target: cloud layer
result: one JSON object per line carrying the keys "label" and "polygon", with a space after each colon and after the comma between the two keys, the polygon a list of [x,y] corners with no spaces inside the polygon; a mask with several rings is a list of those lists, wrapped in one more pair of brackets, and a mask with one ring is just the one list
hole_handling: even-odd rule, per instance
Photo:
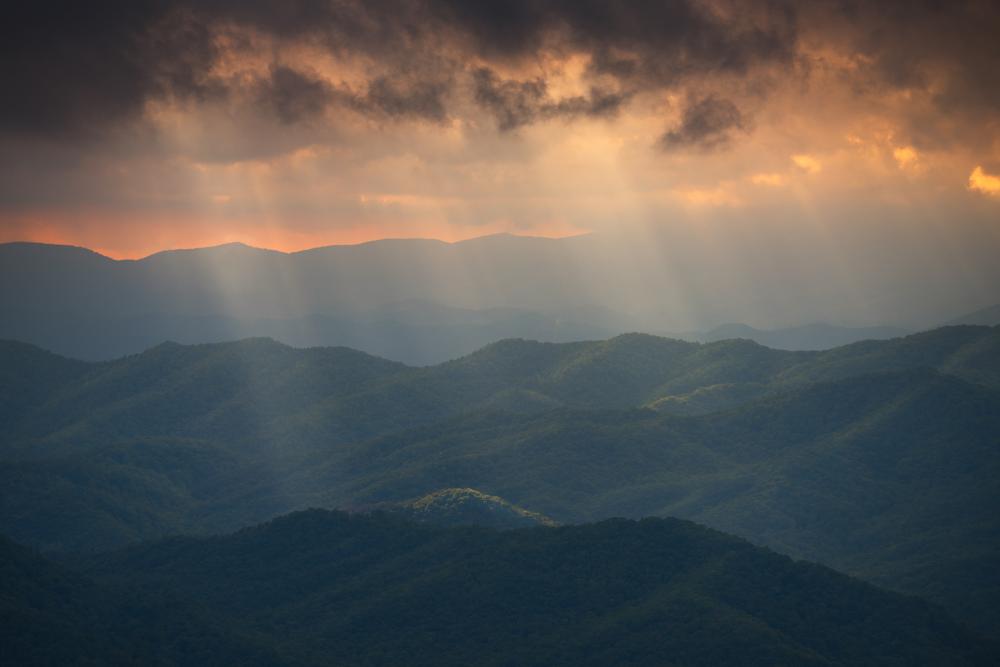
{"label": "cloud layer", "polygon": [[239,240],[290,247],[384,236],[462,237],[499,230],[549,234],[662,224],[666,220],[722,220],[739,211],[745,220],[769,217],[840,225],[848,199],[890,218],[935,213],[954,228],[995,217],[998,200],[990,184],[1000,167],[1000,5],[989,0],[860,2],[852,0],[669,0],[658,2],[559,0],[463,2],[456,0],[177,0],[113,0],[99,3],[47,2],[8,7],[0,32],[0,80],[6,93],[0,111],[0,239],[28,238],[76,242],[130,255],[170,245]]}

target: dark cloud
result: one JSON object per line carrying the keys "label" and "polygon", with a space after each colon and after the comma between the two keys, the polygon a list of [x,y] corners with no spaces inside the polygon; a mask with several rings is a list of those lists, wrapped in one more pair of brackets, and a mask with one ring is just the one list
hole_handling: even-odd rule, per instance
{"label": "dark cloud", "polygon": [[[1000,104],[1000,4],[987,0],[861,2],[857,0],[648,1],[584,0],[306,0],[107,0],[91,3],[58,0],[5,7],[0,36],[1,133],[53,137],[100,135],[101,130],[140,119],[150,100],[191,101],[250,97],[286,125],[313,118],[333,103],[379,117],[441,122],[450,116],[455,82],[471,75],[475,101],[493,114],[501,131],[549,118],[612,114],[635,95],[667,91],[682,93],[707,78],[724,77],[753,89],[754,79],[797,68],[802,34],[837,44],[843,52],[863,55],[864,90],[904,88],[928,91],[941,114],[976,110],[978,123],[996,118]],[[359,92],[287,65],[278,65],[249,92],[246,80],[220,80],[214,67],[224,50],[233,48],[233,36],[243,33],[284,44],[306,42],[337,55],[359,56],[370,66],[370,82]],[[590,95],[552,100],[545,78],[506,80],[496,76],[500,64],[524,68],[543,55],[581,53],[589,57]],[[716,99],[664,136],[665,146],[709,145],[747,121]]]}
{"label": "dark cloud", "polygon": [[[651,85],[667,85],[683,77],[714,70],[745,72],[753,63],[787,59],[793,38],[785,27],[723,19],[692,0],[638,3],[507,0],[469,3],[446,0],[346,0],[219,0],[203,3],[186,0],[115,0],[95,3],[60,2],[32,3],[6,13],[2,35],[0,74],[8,101],[0,111],[0,131],[54,134],[92,132],[139,117],[149,100],[165,98],[183,101],[225,96],[241,82],[218,80],[212,69],[220,53],[216,32],[245,29],[281,41],[308,40],[338,54],[364,55],[377,70],[363,95],[346,96],[314,76],[282,66],[275,67],[267,81],[256,83],[255,100],[273,110],[280,122],[291,123],[311,116],[338,98],[359,112],[442,121],[448,114],[445,103],[451,84],[472,58],[513,60],[535,58],[542,49],[587,51],[594,55],[593,74],[627,81],[627,86],[596,85],[591,95],[549,101],[543,81],[497,82],[475,73],[476,98],[495,113],[502,129],[549,117],[614,113],[631,93]],[[612,60],[623,53],[630,59],[628,68]]]}
{"label": "dark cloud", "polygon": [[475,97],[478,104],[487,109],[495,116],[499,130],[511,130],[534,120],[547,95],[546,84],[540,79],[529,81],[503,81],[490,68],[480,68],[473,73]]}
{"label": "dark cloud", "polygon": [[[903,117],[910,140],[919,147],[940,147],[956,142],[974,143],[983,141],[983,131],[990,125],[995,132],[1000,126],[1000,4],[994,0],[883,0],[873,3],[856,0],[832,0],[828,2],[807,4],[801,10],[802,20],[811,30],[856,59],[855,84],[860,95],[906,92],[914,102],[908,115]],[[932,108],[923,110],[917,103],[926,97]]]}
{"label": "dark cloud", "polygon": [[[885,85],[898,88],[917,88],[931,85],[933,68],[948,68],[950,76],[940,93],[943,100],[955,95],[970,103],[981,103],[996,109],[1000,100],[1000,72],[996,66],[1000,55],[1000,4],[990,0],[884,0],[878,3],[863,3],[856,0],[842,0],[821,6],[843,20],[846,40],[857,54],[864,56],[865,66]],[[819,26],[825,24],[835,31],[837,22],[818,12],[810,17]]]}
{"label": "dark cloud", "polygon": [[694,102],[686,107],[683,113],[680,126],[664,134],[660,141],[660,146],[666,149],[681,148],[695,148],[703,150],[712,150],[724,145],[730,141],[734,131],[746,129],[746,121],[737,106],[729,100],[710,95]]}
{"label": "dark cloud", "polygon": [[[727,16],[713,11],[707,3],[690,0],[669,0],[662,2],[625,2],[582,0],[523,0],[472,2],[445,0],[435,4],[435,15],[465,38],[482,57],[529,58],[544,47],[597,54],[597,70],[621,76],[628,74],[645,84],[671,82],[693,73],[719,70],[741,73],[758,63],[790,60],[794,53],[795,37],[794,23],[790,11],[778,2],[757,2],[754,11],[732,9]],[[616,54],[623,56],[631,65],[623,69]]]}
{"label": "dark cloud", "polygon": [[257,100],[270,106],[281,122],[290,124],[321,114],[335,96],[331,86],[325,81],[315,76],[284,66],[276,66],[271,69],[269,78],[259,82],[257,88]]}
{"label": "dark cloud", "polygon": [[415,118],[442,123],[447,117],[445,98],[450,87],[449,81],[395,80],[382,76],[377,77],[368,83],[364,92],[359,92],[343,85],[335,86],[315,73],[295,69],[285,64],[271,67],[268,77],[257,81],[253,98],[259,105],[269,108],[282,123],[291,124],[309,120],[321,115],[331,106],[338,106],[361,114],[391,118]]}
{"label": "dark cloud", "polygon": [[493,115],[500,131],[509,131],[541,119],[558,118],[570,118],[578,116],[610,116],[616,114],[627,98],[625,94],[592,88],[588,96],[575,96],[554,100],[549,97],[545,80],[540,78],[526,81],[503,80],[490,68],[479,68],[473,72],[474,93],[476,102]]}
{"label": "dark cloud", "polygon": [[145,101],[161,84],[158,76],[151,76],[150,65],[144,58],[144,36],[150,26],[162,18],[165,8],[160,4],[123,1],[102,3],[7,3],[0,26],[0,80],[4,101],[0,106],[0,123],[4,132],[25,133],[82,133],[99,124],[119,122],[140,112]]}
{"label": "dark cloud", "polygon": [[574,96],[561,99],[548,107],[547,113],[556,116],[567,116],[584,115],[594,117],[609,117],[615,115],[628,100],[631,94],[602,89],[595,86],[590,88],[588,96]]}
{"label": "dark cloud", "polygon": [[356,106],[363,111],[376,111],[391,117],[401,118],[413,117],[442,123],[447,117],[444,99],[450,88],[450,81],[420,81],[400,83],[385,77],[378,77],[369,83],[367,93],[363,98],[358,98]]}

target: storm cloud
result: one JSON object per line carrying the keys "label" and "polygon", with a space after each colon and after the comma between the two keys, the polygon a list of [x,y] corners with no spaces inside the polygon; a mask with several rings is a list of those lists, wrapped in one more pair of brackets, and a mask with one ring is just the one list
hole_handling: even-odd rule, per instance
{"label": "storm cloud", "polygon": [[498,128],[504,131],[512,130],[538,120],[558,117],[569,118],[581,115],[595,117],[614,115],[628,98],[626,94],[608,91],[592,87],[587,96],[573,96],[555,100],[549,96],[545,80],[541,78],[525,81],[503,80],[493,71],[485,67],[474,71],[473,76],[476,103],[487,109],[495,118]]}
{"label": "storm cloud", "polygon": [[[54,136],[94,135],[107,126],[140,119],[149,100],[186,103],[246,96],[285,124],[314,118],[332,105],[340,104],[362,114],[437,122],[462,113],[453,88],[464,81],[473,89],[475,102],[489,112],[502,132],[547,119],[613,115],[637,95],[682,92],[692,80],[701,85],[715,77],[739,78],[744,89],[764,90],[776,78],[798,74],[809,65],[802,38],[820,36],[847,47],[865,76],[858,87],[931,89],[939,110],[973,109],[993,123],[1000,100],[997,66],[1000,8],[992,2],[784,2],[780,0],[712,3],[684,0],[634,3],[562,0],[461,2],[457,0],[377,0],[373,2],[314,0],[117,1],[95,3],[57,2],[22,3],[8,7],[0,36],[0,78],[7,93],[0,115],[0,133]],[[219,62],[243,50],[253,52],[252,40],[266,40],[277,53],[289,45],[306,44],[336,57],[362,59],[367,81],[348,84],[277,59],[269,68],[269,77],[233,77],[219,71]],[[721,122],[737,128],[748,114],[730,94],[725,102],[708,97],[663,138],[663,145],[715,142],[727,128],[712,129]],[[518,78],[498,74],[499,69],[525,69],[544,55],[586,54],[590,93],[552,97],[546,72]],[[926,118],[925,141],[949,132]]]}
{"label": "storm cloud", "polygon": [[739,109],[731,101],[713,96],[708,96],[691,103],[684,111],[680,125],[662,136],[660,143],[665,149],[694,147],[706,150],[716,149],[729,142],[734,131],[745,129],[745,121]]}
{"label": "storm cloud", "polygon": [[[688,78],[714,72],[744,74],[757,65],[790,62],[794,47],[794,30],[788,12],[760,11],[752,21],[715,14],[699,3],[686,0],[658,3],[534,2],[434,2],[415,0],[372,2],[321,2],[317,0],[195,3],[139,0],[88,4],[68,2],[28,3],[8,11],[2,35],[2,79],[12,101],[0,111],[0,131],[67,134],[93,131],[141,116],[148,100],[194,101],[224,97],[249,86],[245,78],[229,77],[217,70],[220,60],[233,51],[252,50],[251,38],[266,39],[276,48],[302,42],[339,57],[364,58],[369,77],[363,92],[348,94],[340,82],[324,79],[283,62],[273,62],[268,79],[253,81],[252,99],[285,123],[311,117],[338,100],[359,112],[440,121],[450,114],[445,102],[457,78],[471,78],[477,101],[492,112],[502,130],[553,117],[612,114],[634,93],[673,86]],[[549,99],[544,74],[524,80],[499,79],[488,63],[517,66],[547,53],[589,53],[593,88],[591,94]]]}

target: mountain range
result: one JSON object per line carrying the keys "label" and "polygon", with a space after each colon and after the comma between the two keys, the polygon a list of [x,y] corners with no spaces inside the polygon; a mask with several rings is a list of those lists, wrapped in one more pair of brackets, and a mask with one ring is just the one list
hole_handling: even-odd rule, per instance
{"label": "mountain range", "polygon": [[[905,336],[912,332],[904,328],[894,326],[848,327],[819,323],[769,330],[763,330],[739,323],[731,323],[718,326],[706,331],[695,331],[678,334],[676,337],[697,342],[714,342],[732,339],[744,339],[753,341],[767,347],[784,350],[824,350],[866,340],[881,340]],[[979,324],[979,322],[969,322],[965,324]]]}
{"label": "mountain range", "polygon": [[20,342],[0,344],[0,533],[47,552],[94,552],[175,534],[220,534],[307,506],[352,507],[401,502],[450,488],[474,488],[565,524],[615,517],[673,516],[695,520],[799,558],[814,560],[887,587],[935,600],[985,634],[1000,630],[1000,524],[993,511],[1000,499],[1000,328],[950,327],[892,340],[863,342],[820,352],[773,350],[742,339],[703,344],[631,334],[597,342],[556,344],[507,339],[441,365],[417,369],[345,348],[296,349],[264,339],[196,346],[165,344],[112,362],[88,363],[67,359]]}
{"label": "mountain range", "polygon": [[[352,246],[333,246],[289,254],[234,244],[209,248],[163,252],[138,260],[114,260],[83,248],[27,243],[0,243],[0,338],[25,341],[74,358],[98,361],[138,353],[166,340],[194,344],[265,336],[299,347],[341,345],[414,365],[432,365],[468,354],[501,338],[524,338],[554,342],[603,339],[636,330],[702,342],[740,337],[789,351],[825,349],[861,340],[899,337],[914,328],[883,324],[900,318],[880,313],[881,326],[847,326],[817,323],[760,329],[743,324],[714,325],[737,316],[778,323],[790,321],[789,304],[797,303],[796,315],[859,321],[874,317],[845,311],[841,299],[824,310],[811,306],[825,302],[822,294],[792,295],[802,284],[739,281],[717,285],[722,278],[697,269],[680,256],[668,263],[650,247],[618,244],[585,236],[559,240],[499,235],[454,244],[423,240],[388,240]],[[698,309],[677,296],[681,286],[713,296],[699,301]],[[961,324],[996,324],[981,313],[966,317]],[[907,321],[937,322],[942,319],[930,311]]]}

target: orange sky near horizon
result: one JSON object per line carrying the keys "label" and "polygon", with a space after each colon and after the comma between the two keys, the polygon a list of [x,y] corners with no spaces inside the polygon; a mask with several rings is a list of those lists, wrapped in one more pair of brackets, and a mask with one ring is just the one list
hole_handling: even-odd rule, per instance
{"label": "orange sky near horizon", "polygon": [[525,230],[502,222],[478,226],[460,226],[452,224],[370,224],[301,232],[287,226],[229,221],[222,225],[212,222],[185,220],[182,224],[169,219],[137,223],[133,218],[109,219],[106,215],[94,214],[88,216],[48,213],[35,216],[19,216],[15,224],[0,224],[0,243],[29,242],[83,247],[115,260],[140,259],[165,250],[202,248],[237,242],[253,247],[290,253],[332,245],[355,245],[385,239],[411,238],[432,239],[452,243],[500,233],[550,238],[566,238],[589,232],[559,223]]}

